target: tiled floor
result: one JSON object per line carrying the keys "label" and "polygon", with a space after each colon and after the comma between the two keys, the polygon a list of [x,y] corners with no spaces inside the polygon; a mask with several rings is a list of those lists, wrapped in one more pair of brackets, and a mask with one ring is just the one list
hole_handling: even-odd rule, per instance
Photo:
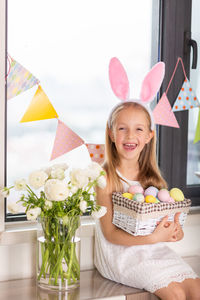
{"label": "tiled floor", "polygon": [[[67,300],[89,300],[93,299],[128,300],[156,300],[157,298],[145,291],[125,286],[111,281],[104,278],[99,274],[97,270],[91,270],[89,271],[85,271],[81,273],[80,287],[70,294],[68,293],[64,293],[50,292],[47,290],[37,288],[36,283],[34,279],[29,279],[10,281],[4,282],[0,282],[0,300]],[[200,277],[200,255],[195,257],[188,257],[184,259],[193,267]]]}

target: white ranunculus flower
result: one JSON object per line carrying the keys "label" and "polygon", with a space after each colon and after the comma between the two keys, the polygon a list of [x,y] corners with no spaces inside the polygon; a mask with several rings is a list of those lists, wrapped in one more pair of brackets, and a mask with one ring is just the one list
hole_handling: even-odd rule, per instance
{"label": "white ranunculus flower", "polygon": [[33,188],[37,189],[43,186],[48,177],[47,173],[42,170],[38,170],[40,171],[35,171],[30,174],[29,177],[29,183]]}
{"label": "white ranunculus flower", "polygon": [[0,190],[0,196],[6,197],[5,198],[9,196],[10,192],[11,191],[7,188],[5,187],[1,189]]}
{"label": "white ranunculus flower", "polygon": [[77,186],[73,185],[71,185],[70,189],[70,193],[73,194],[75,194],[77,192],[78,188]]}
{"label": "white ranunculus flower", "polygon": [[64,169],[60,168],[55,168],[57,169],[52,169],[50,175],[51,173],[51,178],[62,180],[65,178],[65,173]]}
{"label": "white ranunculus flower", "polygon": [[53,205],[52,202],[53,201],[45,200],[45,204],[44,208],[47,210],[51,209]]}
{"label": "white ranunculus flower", "polygon": [[7,206],[8,210],[10,213],[14,214],[18,213],[20,209],[19,208],[19,207],[16,203],[8,202]]}
{"label": "white ranunculus flower", "polygon": [[26,180],[24,179],[20,179],[22,180],[16,180],[14,184],[14,186],[15,190],[19,191],[22,190],[26,190]]}
{"label": "white ranunculus flower", "polygon": [[86,171],[82,169],[73,169],[70,173],[70,177],[72,185],[74,185],[78,187],[78,188],[82,188],[88,184],[88,177]]}
{"label": "white ranunculus flower", "polygon": [[61,163],[59,164],[55,164],[50,168],[55,169],[60,169],[64,170],[64,171],[68,169],[68,165],[65,163]]}
{"label": "white ranunculus flower", "polygon": [[106,186],[106,180],[105,176],[102,176],[98,178],[97,182],[97,186],[101,188],[102,189],[104,189]]}
{"label": "white ranunculus flower", "polygon": [[[51,172],[56,170],[58,169],[62,169],[64,172],[67,168],[68,170],[68,165],[65,163],[61,163],[59,164],[55,164],[46,168],[44,168],[41,170],[45,172],[46,173],[47,173],[48,176],[50,176],[54,178],[55,178],[54,174],[53,176],[51,174]],[[60,178],[55,177],[58,179]]]}
{"label": "white ranunculus flower", "polygon": [[85,200],[81,200],[80,203],[80,209],[84,214],[87,208],[87,202]]}
{"label": "white ranunculus flower", "polygon": [[27,218],[27,220],[32,221],[36,220],[38,216],[39,216],[41,212],[41,208],[37,207],[35,208],[30,209],[26,212]]}
{"label": "white ranunculus flower", "polygon": [[94,219],[98,219],[104,216],[107,212],[107,208],[105,206],[101,206],[99,210],[97,211],[93,211],[92,214],[91,214]]}
{"label": "white ranunculus flower", "polygon": [[87,174],[88,176],[92,181],[96,179],[100,174],[103,170],[101,166],[97,163],[96,162],[92,162],[88,167],[87,170]]}
{"label": "white ranunculus flower", "polygon": [[44,190],[47,200],[54,201],[61,201],[65,200],[68,196],[69,195],[69,191],[66,183],[63,181],[56,179],[51,179],[47,180],[44,186]]}
{"label": "white ranunculus flower", "polygon": [[44,171],[48,176],[49,177],[51,173],[52,168],[50,167],[45,167],[47,168],[42,168],[41,171]]}

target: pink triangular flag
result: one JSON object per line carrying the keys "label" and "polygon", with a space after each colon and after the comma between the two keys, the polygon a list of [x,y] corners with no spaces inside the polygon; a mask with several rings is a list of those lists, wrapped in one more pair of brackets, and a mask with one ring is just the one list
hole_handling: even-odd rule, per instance
{"label": "pink triangular flag", "polygon": [[53,149],[50,160],[52,160],[84,144],[84,141],[74,132],[62,122],[59,120],[58,119],[58,124]]}
{"label": "pink triangular flag", "polygon": [[90,153],[91,160],[96,162],[100,164],[102,164],[104,160],[105,156],[105,145],[103,144],[89,144],[87,143],[86,145],[88,149],[89,155]]}
{"label": "pink triangular flag", "polygon": [[179,125],[173,112],[170,104],[165,92],[162,96],[155,108],[153,112],[154,120],[156,124],[179,128]]}

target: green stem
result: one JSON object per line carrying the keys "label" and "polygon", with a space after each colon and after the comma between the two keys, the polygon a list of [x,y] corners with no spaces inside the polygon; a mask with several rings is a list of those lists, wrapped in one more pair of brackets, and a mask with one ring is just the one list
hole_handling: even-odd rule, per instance
{"label": "green stem", "polygon": [[38,197],[37,196],[29,186],[30,185],[26,185],[28,192],[31,194],[35,197],[36,197],[37,201],[38,199]]}
{"label": "green stem", "polygon": [[[76,282],[80,277],[80,268],[79,263],[77,259],[76,252],[76,244],[73,238],[77,229],[79,225],[78,218],[74,218],[70,219],[65,229],[62,228],[62,234],[60,234],[60,224],[53,219],[48,222],[43,222],[43,227],[45,238],[48,242],[41,245],[42,264],[38,278],[39,280],[42,275],[45,279],[47,274],[49,274],[49,284],[58,285],[58,281],[59,277],[63,283],[66,278],[68,285]],[[67,266],[67,271],[65,272],[63,268],[63,260]]]}
{"label": "green stem", "polygon": [[[47,246],[46,248],[45,246],[45,245],[42,244],[41,246],[42,254],[42,264],[39,276],[38,277],[39,281],[41,277],[43,274],[44,278],[46,278],[45,272],[46,266],[48,262],[49,254],[49,250]],[[44,246],[46,249],[45,250],[44,252],[44,250]]]}

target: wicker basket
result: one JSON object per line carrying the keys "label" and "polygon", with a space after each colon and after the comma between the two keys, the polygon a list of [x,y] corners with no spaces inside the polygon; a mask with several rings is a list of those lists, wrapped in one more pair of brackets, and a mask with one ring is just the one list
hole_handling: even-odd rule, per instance
{"label": "wicker basket", "polygon": [[158,224],[158,223],[164,216],[168,215],[168,220],[173,221],[175,213],[180,212],[179,221],[182,227],[185,222],[191,203],[191,199],[185,199],[184,201],[172,203],[140,203],[129,199],[122,196],[122,193],[114,192],[112,195],[113,206],[114,210],[113,217],[113,224],[122,229],[135,236],[140,235],[147,235],[152,233]]}

